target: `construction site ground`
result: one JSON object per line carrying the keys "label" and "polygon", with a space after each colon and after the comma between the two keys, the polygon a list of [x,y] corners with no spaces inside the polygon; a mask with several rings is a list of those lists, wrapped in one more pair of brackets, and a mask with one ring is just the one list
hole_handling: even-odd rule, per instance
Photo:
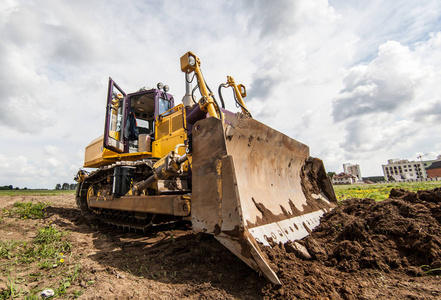
{"label": "construction site ground", "polygon": [[[211,236],[182,229],[149,232],[145,233],[127,232],[82,215],[75,205],[74,195],[36,196],[0,196],[0,239],[3,251],[0,247],[0,298],[38,299],[42,290],[53,289],[56,298],[101,299],[441,299],[441,220],[441,189],[415,193],[393,189],[390,198],[380,202],[368,199],[349,199],[340,203],[339,207],[324,216],[321,224],[311,235],[300,242],[309,252],[311,259],[299,258],[290,243],[275,245],[271,248],[262,248],[282,282],[282,286],[274,286],[237,258]],[[62,240],[68,247],[53,264],[45,267],[37,261],[23,264],[11,245],[27,249],[34,242],[40,228],[53,228],[62,233]],[[14,202],[49,202],[45,210],[45,217],[37,219],[22,218],[10,213],[14,208]]]}

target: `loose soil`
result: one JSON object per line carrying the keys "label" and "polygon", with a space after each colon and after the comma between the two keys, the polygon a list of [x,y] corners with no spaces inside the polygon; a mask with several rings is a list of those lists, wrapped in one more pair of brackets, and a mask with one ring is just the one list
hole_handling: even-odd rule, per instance
{"label": "loose soil", "polygon": [[[49,225],[68,232],[67,238],[72,245],[71,252],[67,254],[66,264],[81,266],[81,275],[67,289],[66,298],[73,295],[68,290],[78,291],[79,299],[441,299],[441,233],[441,188],[428,191],[421,191],[416,193],[393,189],[388,199],[380,202],[369,199],[351,199],[344,201],[333,211],[324,215],[321,223],[311,235],[299,242],[311,254],[311,259],[297,257],[291,243],[275,245],[262,248],[282,282],[282,286],[272,285],[237,258],[211,236],[182,229],[155,231],[143,234],[116,229],[91,218],[84,217],[76,207],[73,195],[45,196],[0,196],[0,209],[11,209],[14,202],[49,202],[44,219],[31,220],[5,217],[0,221],[0,240],[31,241],[35,236],[38,228]],[[32,282],[27,275],[39,273],[38,267],[30,267],[19,274],[8,274],[22,279],[16,284],[20,290],[40,290],[57,285],[64,274],[58,274]],[[5,289],[8,281],[7,274],[0,274],[0,290]],[[4,257],[0,262],[0,266],[8,262]]]}

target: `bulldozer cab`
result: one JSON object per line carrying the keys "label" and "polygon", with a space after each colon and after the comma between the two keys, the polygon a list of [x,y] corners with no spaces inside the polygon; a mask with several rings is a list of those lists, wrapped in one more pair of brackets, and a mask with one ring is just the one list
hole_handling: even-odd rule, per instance
{"label": "bulldozer cab", "polygon": [[174,105],[174,101],[173,96],[161,90],[163,84],[158,84],[158,89],[148,89],[143,88],[134,93],[126,94],[110,77],[109,81],[107,100],[103,145],[105,149],[118,153],[126,153],[151,152],[151,147],[142,143],[147,136],[152,142],[155,137],[155,128],[154,123],[157,116],[171,109]]}

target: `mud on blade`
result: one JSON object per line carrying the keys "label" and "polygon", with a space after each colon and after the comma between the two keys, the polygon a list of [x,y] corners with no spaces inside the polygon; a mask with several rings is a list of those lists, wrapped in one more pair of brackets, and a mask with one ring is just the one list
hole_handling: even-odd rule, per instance
{"label": "mud on blade", "polygon": [[193,130],[193,170],[192,223],[195,230],[214,234],[217,239],[252,268],[263,273],[273,283],[280,284],[279,279],[260,250],[258,244],[268,246],[270,241],[277,243],[304,238],[318,225],[321,216],[336,205],[336,197],[321,160],[309,156],[309,147],[255,120],[238,114],[234,117],[228,117],[224,125],[220,119],[210,118],[197,122]]}

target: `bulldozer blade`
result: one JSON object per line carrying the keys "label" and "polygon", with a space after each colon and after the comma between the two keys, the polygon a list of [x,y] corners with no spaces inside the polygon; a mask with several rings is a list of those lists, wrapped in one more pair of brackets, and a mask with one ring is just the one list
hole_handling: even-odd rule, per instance
{"label": "bulldozer blade", "polygon": [[262,248],[300,239],[308,235],[319,223],[322,215],[336,206],[337,201],[331,184],[321,160],[309,156],[309,147],[251,118],[238,114],[227,118],[226,123],[214,117],[197,121],[193,129],[192,178],[192,196],[191,213],[192,225],[194,230],[212,234],[227,248],[252,268],[262,273],[273,283],[281,284],[277,274],[277,270],[272,266]]}

